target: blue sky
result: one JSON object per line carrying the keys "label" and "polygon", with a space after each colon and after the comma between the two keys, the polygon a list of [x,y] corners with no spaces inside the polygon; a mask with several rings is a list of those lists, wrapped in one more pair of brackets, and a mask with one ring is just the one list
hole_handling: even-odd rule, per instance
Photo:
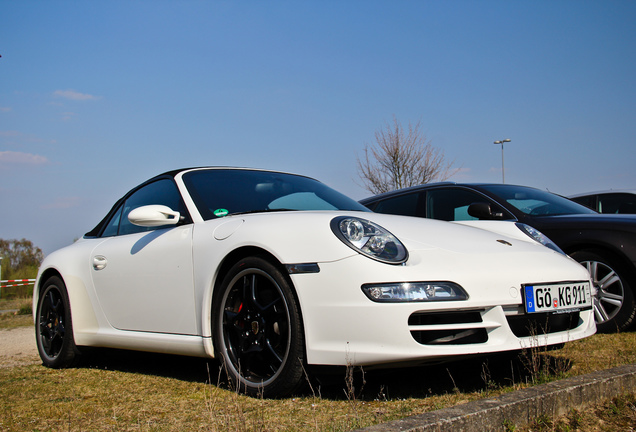
{"label": "blue sky", "polygon": [[506,182],[533,186],[563,194],[613,188],[636,188],[635,152],[636,122],[636,2],[632,1],[242,1],[0,1],[0,238],[28,238],[47,253],[70,243],[97,224],[117,198],[136,185],[160,172],[188,166],[221,165],[256,167],[296,172],[314,177],[358,200],[369,194],[357,184],[356,155],[374,140],[374,132],[395,117],[404,124],[420,121],[425,136],[462,170],[450,180],[473,182],[501,182],[501,148],[492,141],[511,138],[505,149]]}

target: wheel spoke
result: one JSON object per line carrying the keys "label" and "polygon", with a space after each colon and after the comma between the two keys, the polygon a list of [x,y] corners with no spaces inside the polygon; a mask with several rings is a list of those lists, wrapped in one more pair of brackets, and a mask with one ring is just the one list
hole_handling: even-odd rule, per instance
{"label": "wheel spoke", "polygon": [[266,299],[264,294],[271,290],[271,283],[266,283],[270,281],[265,280],[261,289],[261,282],[255,273],[251,278],[250,288],[249,293],[249,300],[254,309],[260,312],[264,312],[273,307],[273,306],[281,301],[281,297],[278,295],[272,300],[264,305],[261,303]]}
{"label": "wheel spoke", "polygon": [[249,302],[252,297],[253,284],[253,280],[249,276],[248,274],[241,279],[242,282],[241,299],[244,303],[244,304]]}
{"label": "wheel spoke", "polygon": [[280,312],[276,311],[275,306],[282,301],[282,297],[278,297],[266,305],[261,309],[264,311],[268,311],[271,309],[273,310],[270,313],[278,314]]}
{"label": "wheel spoke", "polygon": [[282,365],[283,360],[276,351],[274,347],[272,345],[270,340],[268,339],[266,342],[267,350],[270,354],[271,355],[277,360],[278,364],[276,368],[276,370],[281,363]]}
{"label": "wheel spoke", "polygon": [[599,299],[601,302],[608,303],[619,308],[620,308],[623,303],[623,297],[619,295],[614,294],[605,292],[600,292],[599,295]]}
{"label": "wheel spoke", "polygon": [[55,309],[55,299],[52,291],[49,291],[47,294],[47,301],[49,304],[49,308],[54,311]]}
{"label": "wheel spoke", "polygon": [[258,287],[257,276],[256,274],[252,274],[251,277],[250,293],[250,297],[251,304],[257,308],[260,308],[257,297],[257,291]]}
{"label": "wheel spoke", "polygon": [[595,301],[594,307],[594,311],[595,317],[597,322],[603,322],[608,321],[609,317],[606,311],[600,303],[596,302]]}
{"label": "wheel spoke", "polygon": [[606,289],[607,287],[612,285],[616,283],[620,283],[620,279],[618,275],[613,271],[612,271],[606,275],[602,280],[598,281],[599,286],[603,289]]}

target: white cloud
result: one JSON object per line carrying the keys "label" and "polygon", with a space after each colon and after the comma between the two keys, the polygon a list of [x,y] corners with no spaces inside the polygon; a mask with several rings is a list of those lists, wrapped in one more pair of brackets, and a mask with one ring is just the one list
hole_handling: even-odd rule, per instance
{"label": "white cloud", "polygon": [[7,165],[41,165],[49,162],[47,158],[43,156],[26,153],[10,151],[0,151],[0,164]]}
{"label": "white cloud", "polygon": [[61,97],[67,99],[77,101],[96,100],[100,97],[92,95],[78,92],[74,90],[68,89],[70,90],[57,90],[52,94],[56,97]]}

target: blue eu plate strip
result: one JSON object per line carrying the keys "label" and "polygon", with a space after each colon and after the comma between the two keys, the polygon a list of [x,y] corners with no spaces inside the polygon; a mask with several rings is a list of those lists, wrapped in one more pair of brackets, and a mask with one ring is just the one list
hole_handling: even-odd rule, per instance
{"label": "blue eu plate strip", "polygon": [[526,310],[528,313],[533,312],[535,312],[534,293],[534,291],[533,286],[525,286],[526,306]]}

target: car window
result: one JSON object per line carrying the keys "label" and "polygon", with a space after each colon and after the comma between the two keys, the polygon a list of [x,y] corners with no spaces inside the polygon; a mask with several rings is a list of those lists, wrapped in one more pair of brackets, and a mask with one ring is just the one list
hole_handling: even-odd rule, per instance
{"label": "car window", "polygon": [[571,198],[571,200],[587,207],[594,210],[598,210],[596,206],[596,200],[597,196],[595,195],[589,195],[587,196],[583,196],[579,197]]}
{"label": "car window", "polygon": [[596,213],[592,210],[579,204],[561,196],[545,191],[528,187],[509,185],[484,185],[482,187],[501,199],[506,201],[520,211],[528,215],[539,216],[550,216],[576,214],[583,214]]}
{"label": "car window", "polygon": [[113,216],[106,226],[102,234],[102,237],[107,237],[116,236],[118,232],[121,216],[123,205],[118,208],[118,209]]}
{"label": "car window", "polygon": [[426,217],[429,218],[448,221],[460,221],[477,220],[477,218],[468,214],[468,209],[471,204],[478,203],[486,203],[490,204],[492,212],[502,214],[496,219],[511,218],[502,208],[482,195],[476,192],[463,189],[453,188],[447,189],[436,189],[427,191],[426,204]]}
{"label": "car window", "polygon": [[629,214],[636,213],[636,195],[628,193],[612,193],[610,194],[605,194],[599,195],[598,206],[598,211],[601,213],[610,213]]}
{"label": "car window", "polygon": [[418,204],[420,193],[411,193],[386,199],[377,203],[373,209],[376,213],[382,213],[399,215],[410,216],[418,216]]}
{"label": "car window", "polygon": [[127,198],[113,215],[107,224],[101,236],[104,237],[129,234],[152,230],[162,227],[142,227],[134,225],[128,220],[128,214],[136,208],[146,205],[152,205],[156,204],[168,206],[173,210],[178,211],[184,216],[187,214],[186,210],[178,190],[174,182],[169,179],[162,179],[146,185],[136,191]]}
{"label": "car window", "polygon": [[268,204],[268,210],[283,210],[287,209],[300,210],[337,210],[337,208],[329,203],[318,197],[315,193],[309,192],[298,192],[278,198]]}

